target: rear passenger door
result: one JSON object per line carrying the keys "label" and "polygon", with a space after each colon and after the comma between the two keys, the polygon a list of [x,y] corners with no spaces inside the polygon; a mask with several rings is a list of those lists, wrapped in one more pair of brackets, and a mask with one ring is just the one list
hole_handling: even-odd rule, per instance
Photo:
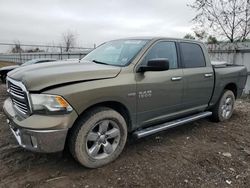
{"label": "rear passenger door", "polygon": [[214,78],[213,69],[210,63],[206,65],[206,59],[202,47],[204,47],[197,43],[181,42],[179,44],[181,55],[181,59],[183,70],[184,93],[183,96],[183,109],[192,112],[201,111],[205,109],[208,105],[208,103],[212,94],[214,82]]}

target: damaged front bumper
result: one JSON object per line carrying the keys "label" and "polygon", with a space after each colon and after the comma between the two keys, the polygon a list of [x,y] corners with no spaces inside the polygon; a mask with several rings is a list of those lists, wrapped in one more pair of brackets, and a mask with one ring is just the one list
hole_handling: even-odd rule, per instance
{"label": "damaged front bumper", "polygon": [[69,129],[57,130],[38,130],[26,129],[15,126],[8,118],[7,121],[11,130],[17,141],[20,146],[26,149],[33,151],[45,153],[49,153],[61,151],[64,149],[65,142],[68,130]]}
{"label": "damaged front bumper", "polygon": [[64,148],[68,130],[73,124],[77,116],[77,115],[74,111],[70,114],[59,116],[34,115],[33,115],[25,119],[21,119],[16,113],[11,100],[7,99],[4,103],[3,109],[7,117],[7,122],[9,126],[19,145],[26,149],[33,151],[45,153],[49,153],[62,151]]}

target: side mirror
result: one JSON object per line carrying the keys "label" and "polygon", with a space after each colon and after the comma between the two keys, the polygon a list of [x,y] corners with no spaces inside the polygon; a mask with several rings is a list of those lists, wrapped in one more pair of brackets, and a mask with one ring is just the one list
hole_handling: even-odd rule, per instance
{"label": "side mirror", "polygon": [[164,71],[169,70],[169,60],[165,58],[159,58],[155,59],[151,59],[148,61],[146,66],[140,66],[137,71],[138,72],[154,71]]}

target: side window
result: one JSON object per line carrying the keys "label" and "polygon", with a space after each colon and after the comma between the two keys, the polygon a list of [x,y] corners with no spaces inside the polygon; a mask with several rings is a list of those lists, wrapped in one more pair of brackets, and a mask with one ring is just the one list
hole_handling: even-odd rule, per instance
{"label": "side window", "polygon": [[150,59],[163,58],[167,58],[169,61],[169,65],[171,70],[172,69],[178,68],[177,59],[177,55],[175,42],[159,42],[153,46],[148,53],[144,59],[144,60],[143,64],[146,64]]}
{"label": "side window", "polygon": [[185,68],[189,68],[204,67],[206,66],[206,64],[203,52],[201,47],[197,44],[192,43],[188,43],[182,42],[184,43],[180,43],[180,47],[182,56],[182,61]]}

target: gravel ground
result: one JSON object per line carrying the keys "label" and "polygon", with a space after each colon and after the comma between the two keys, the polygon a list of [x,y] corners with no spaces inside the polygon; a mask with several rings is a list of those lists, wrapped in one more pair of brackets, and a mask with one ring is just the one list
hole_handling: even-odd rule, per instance
{"label": "gravel ground", "polygon": [[[0,111],[0,120],[1,124],[0,135],[0,187],[90,187],[198,187],[250,187],[250,100],[239,100],[237,103],[235,113],[230,121],[222,123],[213,123],[206,119],[167,131],[160,134],[149,137],[139,140],[134,140],[130,138],[121,156],[114,162],[102,168],[90,170],[80,166],[67,152],[52,154],[40,154],[27,151],[18,146],[7,125],[2,109]],[[5,85],[0,85],[0,106],[7,97]]]}

